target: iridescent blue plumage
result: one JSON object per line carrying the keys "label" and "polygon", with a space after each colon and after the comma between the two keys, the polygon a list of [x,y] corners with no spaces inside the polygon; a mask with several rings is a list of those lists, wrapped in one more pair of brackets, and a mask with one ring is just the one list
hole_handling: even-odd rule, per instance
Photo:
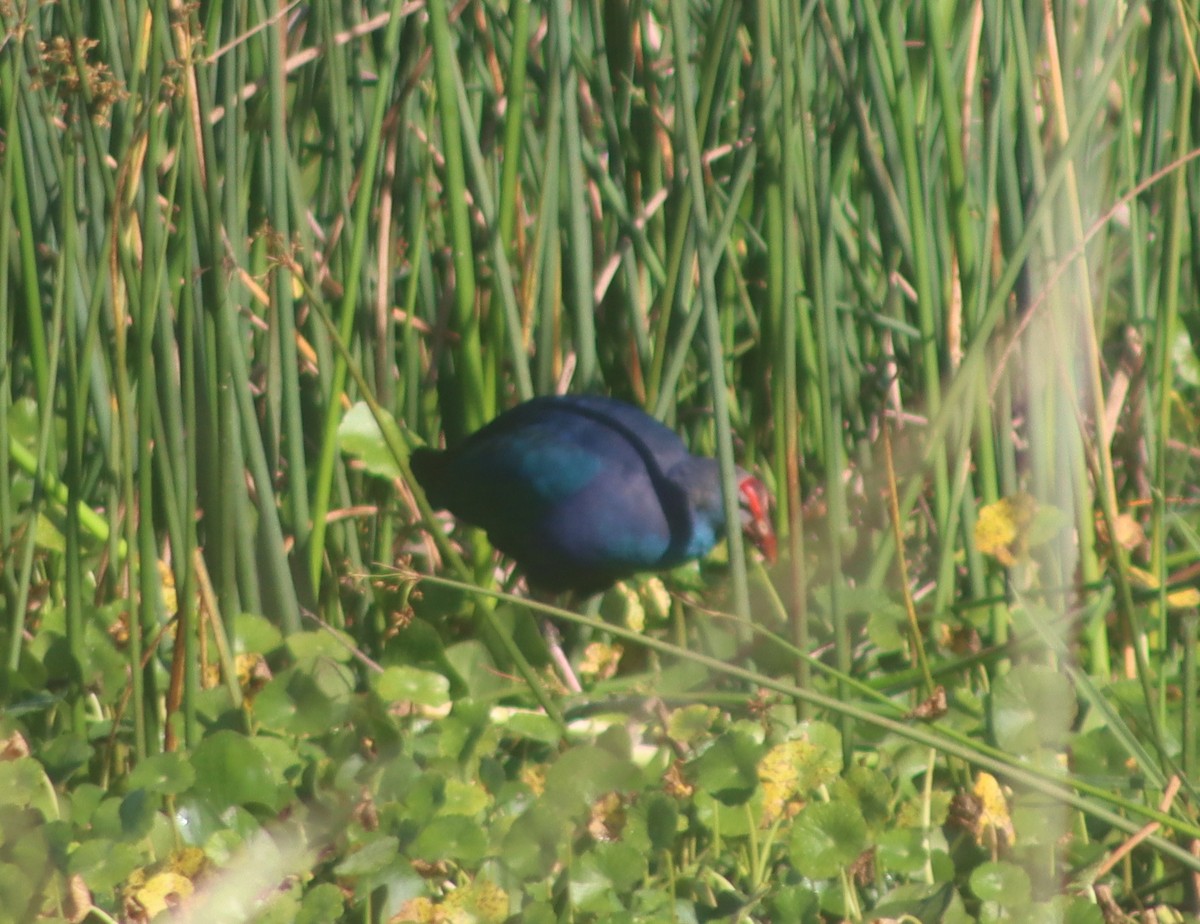
{"label": "iridescent blue plumage", "polygon": [[[676,434],[640,410],[622,402],[598,396],[537,397],[506,412],[452,450],[415,450],[411,467],[434,507],[449,509],[457,518],[485,529],[493,545],[518,562],[532,584],[552,591],[571,590],[589,594],[637,571],[665,569],[706,554],[724,533],[725,521],[717,462],[690,454]],[[764,489],[747,475],[741,488],[755,497],[753,537],[765,543],[770,531]]]}

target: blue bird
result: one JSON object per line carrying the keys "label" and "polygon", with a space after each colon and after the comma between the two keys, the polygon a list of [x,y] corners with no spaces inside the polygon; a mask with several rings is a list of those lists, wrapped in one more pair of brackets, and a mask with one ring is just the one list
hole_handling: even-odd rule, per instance
{"label": "blue bird", "polygon": [[[537,397],[510,409],[450,450],[416,449],[411,456],[412,469],[434,509],[448,509],[460,520],[484,529],[492,545],[516,561],[533,587],[555,592],[595,593],[636,572],[663,570],[706,555],[724,535],[726,522],[717,460],[691,455],[678,435],[636,407],[614,399],[597,396]],[[775,559],[775,537],[769,518],[769,495],[760,480],[738,470],[738,487],[743,530],[770,561]]]}

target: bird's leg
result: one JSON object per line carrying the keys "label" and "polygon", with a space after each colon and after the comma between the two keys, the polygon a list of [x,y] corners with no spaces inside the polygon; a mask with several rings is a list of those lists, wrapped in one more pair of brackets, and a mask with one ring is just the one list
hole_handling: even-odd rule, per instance
{"label": "bird's leg", "polygon": [[[573,693],[582,693],[582,687],[562,647],[562,634],[547,615],[535,611],[543,639],[547,647],[548,652],[565,686]],[[526,587],[531,599],[557,606],[564,606],[562,595],[549,592],[543,589],[531,586],[527,582]]]}
{"label": "bird's leg", "polygon": [[582,693],[582,687],[561,645],[561,633],[549,618],[541,617],[541,624],[542,633],[551,657],[567,687],[574,693]]}

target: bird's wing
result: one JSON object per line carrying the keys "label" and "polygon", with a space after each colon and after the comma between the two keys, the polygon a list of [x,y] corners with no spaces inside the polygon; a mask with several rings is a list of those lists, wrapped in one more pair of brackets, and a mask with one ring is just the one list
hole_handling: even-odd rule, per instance
{"label": "bird's wing", "polygon": [[666,471],[689,454],[686,447],[678,434],[634,405],[616,399],[595,395],[569,395],[545,400],[554,401],[560,408],[607,429],[649,455],[661,470]]}

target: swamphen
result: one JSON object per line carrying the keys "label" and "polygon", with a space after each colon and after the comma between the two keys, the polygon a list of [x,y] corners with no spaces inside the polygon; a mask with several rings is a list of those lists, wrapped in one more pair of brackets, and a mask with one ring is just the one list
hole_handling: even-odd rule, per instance
{"label": "swamphen", "polygon": [[[634,572],[667,569],[707,554],[724,534],[725,518],[717,460],[690,455],[679,436],[636,407],[614,399],[596,396],[537,397],[508,410],[451,450],[416,449],[411,456],[412,469],[433,507],[448,509],[461,520],[484,529],[493,545],[517,562],[533,586],[553,592],[595,593]],[[775,559],[775,537],[768,515],[769,497],[761,481],[739,470],[738,485],[744,531],[769,560]]]}

